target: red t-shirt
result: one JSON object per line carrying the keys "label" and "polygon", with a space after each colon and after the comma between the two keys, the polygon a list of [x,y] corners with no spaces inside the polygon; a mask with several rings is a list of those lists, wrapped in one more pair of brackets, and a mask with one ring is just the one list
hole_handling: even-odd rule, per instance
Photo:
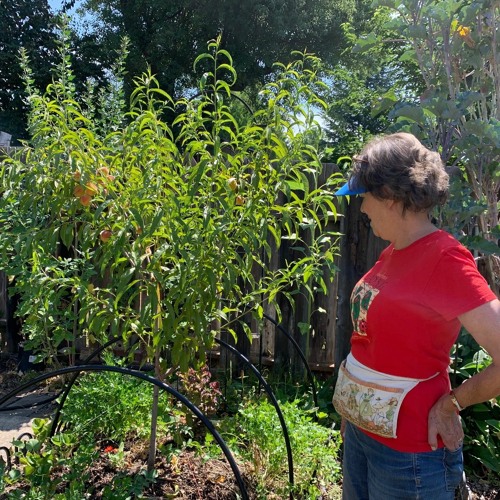
{"label": "red t-shirt", "polygon": [[361,363],[375,370],[397,376],[426,379],[439,372],[436,377],[420,383],[410,391],[403,402],[398,418],[397,439],[385,438],[366,432],[370,436],[396,450],[408,452],[430,451],[428,440],[428,413],[436,401],[450,389],[448,370],[450,362],[450,351],[460,331],[458,316],[496,298],[485,280],[478,271],[471,253],[449,234],[442,231],[437,231],[422,238],[405,248],[397,250],[391,245],[384,250],[376,264],[356,285],[351,296],[351,305],[354,330],[351,341],[352,354]]}

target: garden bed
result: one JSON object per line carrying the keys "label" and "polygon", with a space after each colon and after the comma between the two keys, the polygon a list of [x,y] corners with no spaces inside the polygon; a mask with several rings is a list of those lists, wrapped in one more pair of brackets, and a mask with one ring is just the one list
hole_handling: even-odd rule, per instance
{"label": "garden bed", "polygon": [[[127,453],[126,457],[118,458],[119,450],[110,446],[101,451],[101,456],[93,462],[92,468],[81,479],[81,490],[90,498],[97,499],[116,498],[129,498],[132,491],[141,492],[141,498],[173,498],[181,500],[233,500],[238,497],[239,489],[229,465],[224,461],[213,459],[205,461],[192,451],[184,451],[178,455],[173,455],[169,460],[163,456],[159,456],[155,464],[154,476],[148,476],[145,469],[146,450],[136,449]],[[51,481],[59,484],[54,494],[62,494],[68,491],[69,484],[67,478],[72,476],[70,470],[62,468],[51,477]],[[246,472],[243,464],[238,464],[250,498],[257,498],[252,480],[253,471]],[[0,498],[9,498],[10,493],[14,491],[18,494],[23,490],[30,491],[30,483],[20,481],[14,486],[5,488],[6,497],[0,496]],[[71,489],[75,489],[74,480]]]}
{"label": "garden bed", "polygon": [[[111,441],[100,440],[93,448],[93,460],[80,476],[81,483],[79,487],[92,498],[126,498],[134,489],[141,492],[144,498],[161,498],[221,500],[238,498],[239,488],[231,468],[224,458],[215,458],[209,454],[204,454],[201,446],[194,441],[191,445],[178,448],[174,447],[170,437],[166,441],[160,442],[154,469],[154,478],[146,473],[148,451],[147,442],[143,440],[126,441],[124,445]],[[490,477],[468,476],[468,484],[471,494],[471,500],[496,500],[500,498],[500,488],[498,482]],[[237,464],[250,499],[260,498],[256,478],[267,471],[259,470],[257,462],[252,463],[237,456]],[[21,375],[4,364],[0,373],[0,396],[13,389],[33,374]],[[68,467],[63,465],[52,472],[51,483],[57,484],[56,493],[62,493],[67,489],[72,475]],[[17,429],[12,423],[8,442],[0,441],[0,446],[8,445],[13,436],[17,436],[30,428],[25,416],[19,415]],[[14,489],[18,492],[30,489],[30,484],[21,480],[14,485],[7,486],[1,498],[9,498],[9,492]],[[332,500],[340,498],[341,488],[340,484],[335,488],[331,489],[321,498]],[[30,392],[28,397],[47,396],[48,387],[44,386]],[[51,414],[49,408],[38,409],[30,415],[38,417]],[[266,498],[284,498],[268,492]]]}

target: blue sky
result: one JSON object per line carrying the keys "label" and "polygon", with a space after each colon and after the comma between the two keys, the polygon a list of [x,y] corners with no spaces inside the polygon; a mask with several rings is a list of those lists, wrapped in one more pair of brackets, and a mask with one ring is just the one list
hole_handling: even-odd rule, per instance
{"label": "blue sky", "polygon": [[[52,10],[56,12],[60,10],[64,1],[65,0],[48,0],[48,3]],[[77,0],[75,4],[75,8],[76,7],[79,5],[80,1],[78,0]],[[72,11],[74,10],[73,8]]]}
{"label": "blue sky", "polygon": [[62,5],[62,0],[48,0],[48,3],[52,10],[56,11],[60,10],[60,9]]}
{"label": "blue sky", "polygon": [[[91,16],[83,15],[76,13],[77,8],[79,8],[83,0],[75,0],[75,6],[71,10],[67,12],[72,19],[70,23],[74,27],[80,25],[84,22],[92,19]],[[63,0],[48,0],[48,4],[54,13],[60,12],[62,5],[66,2]]]}

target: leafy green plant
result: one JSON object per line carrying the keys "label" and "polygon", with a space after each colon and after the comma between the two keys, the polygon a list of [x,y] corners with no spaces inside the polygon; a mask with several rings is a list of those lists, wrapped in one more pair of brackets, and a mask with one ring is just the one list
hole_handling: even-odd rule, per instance
{"label": "leafy green plant", "polygon": [[[224,437],[237,451],[243,458],[253,464],[262,498],[266,498],[266,494],[274,493],[278,498],[284,498],[289,494],[286,445],[275,408],[264,398],[251,398],[242,402],[238,413],[233,417],[225,419],[219,423]],[[340,498],[338,484],[341,477],[341,467],[338,455],[341,440],[339,432],[316,421],[314,410],[304,410],[301,401],[284,402],[280,404],[289,433],[293,455],[295,483],[293,491],[299,498]]]}
{"label": "leafy green plant", "polygon": [[[88,436],[98,440],[119,442],[132,437],[142,438],[149,437],[150,433],[149,423],[151,419],[151,408],[153,396],[152,385],[134,378],[107,372],[99,374],[88,374],[80,377],[79,382],[72,389],[62,409],[62,422],[68,425],[81,436]],[[159,412],[161,416],[158,423],[158,429],[166,433],[176,428],[180,417],[179,413],[166,395],[162,395],[159,400]]]}
{"label": "leafy green plant", "polygon": [[[472,474],[488,475],[488,469],[500,475],[500,457],[499,453],[500,445],[500,397],[490,401],[468,407],[461,414],[465,429],[464,446],[464,456],[467,467]],[[472,337],[463,329],[454,353],[454,363],[452,371],[453,385],[458,385],[466,379],[485,368],[492,362],[491,358],[484,350],[480,348]]]}
{"label": "leafy green plant", "polygon": [[8,498],[28,498],[32,499],[57,498],[61,489],[65,490],[76,496],[85,494],[86,490],[85,483],[88,478],[89,468],[97,456],[93,443],[82,439],[70,431],[58,434],[49,439],[48,434],[49,422],[41,419],[35,419],[33,427],[35,438],[24,441],[14,441],[15,457],[20,465],[15,465],[8,471],[3,472],[4,489],[8,490]]}
{"label": "leafy green plant", "polygon": [[[8,472],[2,471],[3,490],[7,492],[8,498],[17,499],[33,499],[84,498],[97,493],[92,482],[92,474],[100,453],[99,449],[92,440],[86,439],[82,441],[78,435],[70,431],[65,431],[52,437],[39,440],[35,431],[35,439],[13,442],[16,447],[15,457],[19,460],[19,466],[15,466]],[[116,474],[112,481],[98,492],[104,498],[113,498],[120,499],[141,497],[143,491],[155,481],[155,473],[140,472],[136,474],[130,474],[124,471],[126,454],[122,442],[119,447],[103,451],[109,463],[108,470],[115,470]]]}
{"label": "leafy green plant", "polygon": [[[137,78],[129,110],[111,120],[98,119],[98,109],[77,99],[66,32],[63,28],[60,49],[61,60],[52,83],[43,94],[36,89],[26,54],[23,64],[30,108],[30,139],[20,155],[1,163],[0,221],[4,230],[0,236],[0,267],[15,279],[26,346],[53,363],[61,352],[73,354],[77,340],[92,344],[116,336],[139,342],[149,359],[153,359],[157,377],[173,366],[185,371],[191,366],[202,366],[220,328],[237,335],[235,326],[248,311],[262,320],[265,305],[274,306],[280,317],[278,298],[285,295],[293,304],[295,294],[327,293],[325,281],[333,274],[337,235],[325,231],[328,220],[337,215],[330,188],[339,181],[334,177],[319,185],[321,167],[317,146],[319,131],[315,110],[326,104],[318,97],[320,60],[308,53],[295,53],[290,65],[276,64],[276,77],[262,88],[260,106],[243,124],[236,121],[228,107],[237,77],[230,54],[220,47],[220,39],[213,40],[193,64],[201,71],[198,96],[176,102],[160,88],[151,72]],[[297,257],[280,269],[271,270],[267,264],[286,239]],[[154,402],[151,437],[154,442],[156,406]],[[110,92],[110,98],[120,104],[121,92]],[[240,322],[247,336],[252,334],[246,322]],[[177,117],[171,124],[162,119],[173,114]]]}
{"label": "leafy green plant", "polygon": [[108,452],[107,456],[110,463],[115,469],[122,469],[125,464],[126,455],[124,449],[124,444],[122,441],[117,448],[106,449],[104,450]]}
{"label": "leafy green plant", "polygon": [[154,483],[155,477],[154,473],[143,472],[132,476],[123,473],[117,474],[113,479],[110,485],[105,486],[102,493],[104,499],[114,499],[118,500],[132,498],[141,498],[144,490],[152,483]]}
{"label": "leafy green plant", "polygon": [[[292,302],[294,293],[325,291],[325,270],[332,270],[337,235],[325,233],[325,224],[336,212],[329,187],[335,179],[322,186],[317,183],[321,166],[310,130],[319,130],[314,109],[324,104],[315,93],[319,60],[310,54],[296,54],[293,63],[277,66],[277,77],[261,90],[261,107],[243,123],[238,123],[227,108],[236,76],[230,55],[219,47],[219,40],[209,43],[209,52],[198,57],[194,64],[205,70],[199,82],[200,94],[174,103],[149,73],[137,78],[129,112],[106,127],[92,114],[94,109],[76,101],[68,50],[62,40],[61,61],[53,82],[44,95],[37,91],[26,59],[25,64],[32,138],[19,157],[2,162],[0,217],[6,223],[2,238],[1,267],[17,280],[15,289],[21,296],[20,313],[28,347],[52,361],[61,348],[72,349],[77,336],[85,336],[90,342],[112,335],[140,338],[151,356],[168,346],[172,363],[186,369],[193,360],[202,363],[205,351],[212,346],[214,320],[236,336],[234,324],[249,309],[262,318],[264,301],[277,307],[277,297],[284,293]],[[267,262],[284,240],[290,241],[300,257],[281,269],[270,272]],[[171,124],[161,121],[165,111],[174,111],[178,117]],[[27,193],[26,184],[36,188]]]}

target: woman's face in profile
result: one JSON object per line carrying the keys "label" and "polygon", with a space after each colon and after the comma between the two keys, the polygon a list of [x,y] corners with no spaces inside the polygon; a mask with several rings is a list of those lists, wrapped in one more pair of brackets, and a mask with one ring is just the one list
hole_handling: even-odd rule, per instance
{"label": "woman's face in profile", "polygon": [[375,235],[385,240],[390,240],[388,231],[391,219],[389,216],[389,204],[393,204],[393,200],[381,199],[374,197],[370,192],[358,195],[362,198],[362,202],[360,210],[369,218],[372,230]]}

